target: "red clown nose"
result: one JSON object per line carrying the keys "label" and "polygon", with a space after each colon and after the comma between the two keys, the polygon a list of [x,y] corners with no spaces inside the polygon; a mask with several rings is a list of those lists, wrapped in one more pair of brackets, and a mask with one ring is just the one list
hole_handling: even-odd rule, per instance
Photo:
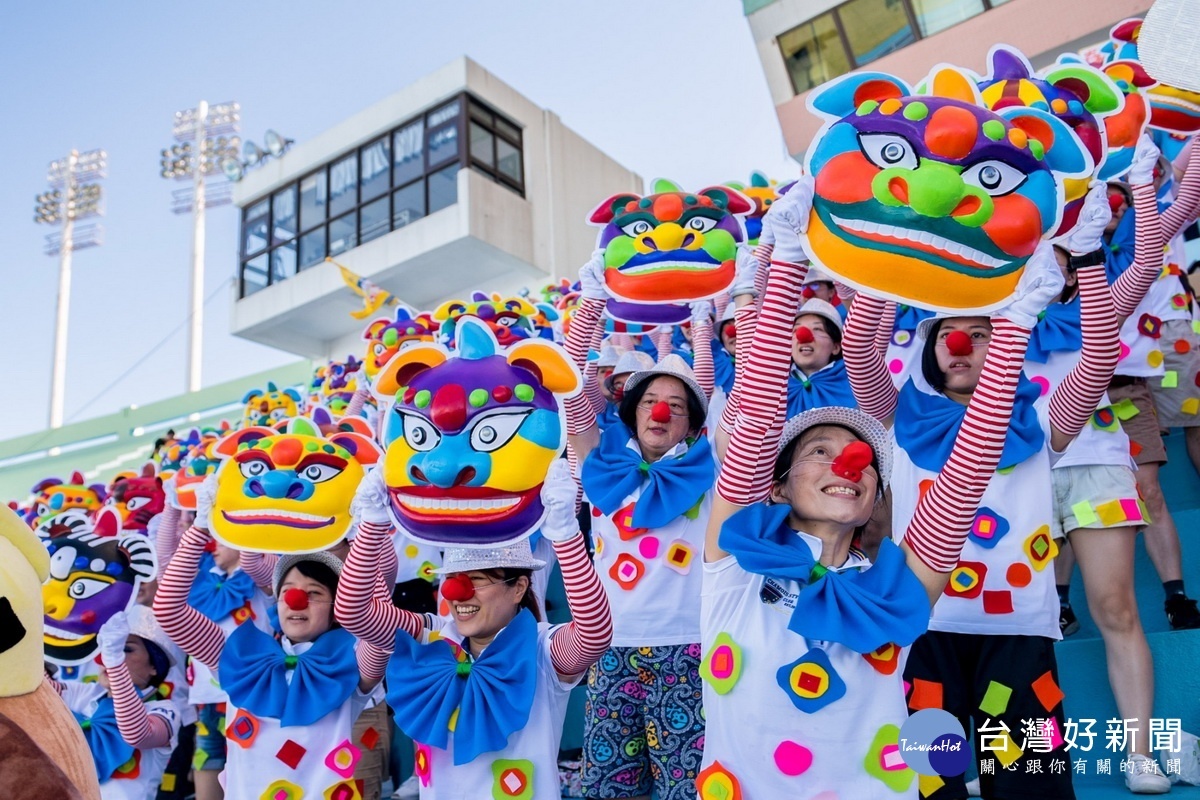
{"label": "red clown nose", "polygon": [[969,355],[972,351],[972,346],[970,338],[964,331],[952,331],[946,337],[945,342],[948,350],[951,355],[958,356],[964,356]]}
{"label": "red clown nose", "polygon": [[469,577],[464,573],[459,573],[451,576],[443,581],[440,594],[448,601],[453,602],[462,602],[474,597],[475,589]]}
{"label": "red clown nose", "polygon": [[736,338],[736,326],[731,323],[724,325],[723,332],[724,336],[728,338]]}
{"label": "red clown nose", "polygon": [[815,298],[815,291],[808,287],[802,288],[802,296],[805,300]]}
{"label": "red clown nose", "polygon": [[669,422],[671,418],[671,413],[669,405],[665,402],[660,401],[651,408],[651,419],[656,422],[663,423]]}
{"label": "red clown nose", "polygon": [[296,611],[301,611],[307,609],[309,605],[309,598],[307,592],[297,586],[284,591],[282,598],[289,609]]}
{"label": "red clown nose", "polygon": [[812,331],[807,326],[801,325],[796,328],[794,332],[794,337],[797,343],[802,344],[808,344],[814,342],[814,336]]}
{"label": "red clown nose", "polygon": [[1114,213],[1120,210],[1125,203],[1123,196],[1119,194],[1110,194],[1107,199],[1110,210]]}
{"label": "red clown nose", "polygon": [[863,441],[855,441],[846,446],[842,452],[834,459],[831,469],[834,474],[854,482],[859,482],[862,478],[863,470],[870,465],[874,455],[872,448]]}

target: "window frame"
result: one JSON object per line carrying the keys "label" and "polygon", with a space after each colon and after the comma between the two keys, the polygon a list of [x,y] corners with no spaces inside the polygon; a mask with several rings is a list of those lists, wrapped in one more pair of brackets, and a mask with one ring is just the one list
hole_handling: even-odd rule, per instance
{"label": "window frame", "polygon": [[[239,299],[245,298],[245,274],[248,263],[261,256],[267,257],[266,284],[258,292],[292,276],[274,280],[271,257],[276,248],[291,245],[295,250],[295,275],[316,266],[320,261],[302,267],[301,239],[323,228],[324,250],[321,260],[329,256],[331,243],[329,225],[353,214],[355,248],[362,245],[362,210],[367,205],[387,199],[387,231],[377,234],[375,239],[406,226],[397,226],[395,218],[395,194],[421,181],[424,212],[417,221],[430,215],[430,177],[452,166],[471,169],[525,198],[525,173],[524,126],[467,91],[460,91],[374,135],[369,139],[337,153],[320,165],[273,189],[241,209],[238,245],[238,271]],[[422,125],[421,172],[400,184],[396,183],[395,136],[413,124]],[[364,151],[384,140],[388,148],[387,189],[364,201],[362,188]],[[454,119],[457,149],[455,155],[434,165],[430,164],[429,131],[443,128],[452,122],[449,117],[430,128],[429,121],[432,115],[446,109],[457,102],[458,106]],[[351,155],[355,159],[354,204],[336,214],[332,214],[331,168]],[[471,121],[481,122],[471,114],[472,108],[486,116],[490,123],[481,123],[492,135],[493,165],[488,165],[472,157],[468,138]],[[295,233],[292,237],[275,242],[274,196],[289,189],[294,194]],[[301,184],[315,176],[323,176],[325,190],[322,219],[305,226]],[[266,200],[266,246],[251,253],[245,252],[246,212]],[[521,176],[519,181],[500,171],[498,159],[500,140],[515,148],[520,159]]]}

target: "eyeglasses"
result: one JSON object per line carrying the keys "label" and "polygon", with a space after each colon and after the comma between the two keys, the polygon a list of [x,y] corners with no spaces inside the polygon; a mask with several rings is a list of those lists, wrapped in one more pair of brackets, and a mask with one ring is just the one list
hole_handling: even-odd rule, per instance
{"label": "eyeglasses", "polygon": [[474,578],[468,577],[473,587],[478,589],[497,584],[510,584],[516,580],[516,577],[506,579],[492,580],[484,576],[479,576]]}
{"label": "eyeglasses", "polygon": [[[670,415],[674,417],[685,417],[689,416],[687,404],[679,402],[672,402],[666,404],[669,410]],[[661,401],[643,400],[637,404],[637,410],[640,412],[650,413],[653,409]]]}

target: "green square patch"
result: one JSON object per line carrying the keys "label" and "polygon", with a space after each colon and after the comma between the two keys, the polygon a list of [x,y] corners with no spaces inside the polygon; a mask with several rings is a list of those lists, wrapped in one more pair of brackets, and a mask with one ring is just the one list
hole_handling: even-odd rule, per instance
{"label": "green square patch", "polygon": [[995,681],[991,681],[979,706],[980,710],[992,717],[998,717],[1006,711],[1013,689]]}

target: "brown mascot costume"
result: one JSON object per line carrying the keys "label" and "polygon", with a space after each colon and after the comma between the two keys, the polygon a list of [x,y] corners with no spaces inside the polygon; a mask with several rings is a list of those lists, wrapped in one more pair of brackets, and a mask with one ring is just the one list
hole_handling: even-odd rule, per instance
{"label": "brown mascot costume", "polygon": [[49,554],[30,528],[8,507],[0,505],[0,796],[6,800],[100,800],[100,792],[96,769],[80,726],[57,693],[44,680],[43,653],[43,617],[41,585],[49,575]]}

